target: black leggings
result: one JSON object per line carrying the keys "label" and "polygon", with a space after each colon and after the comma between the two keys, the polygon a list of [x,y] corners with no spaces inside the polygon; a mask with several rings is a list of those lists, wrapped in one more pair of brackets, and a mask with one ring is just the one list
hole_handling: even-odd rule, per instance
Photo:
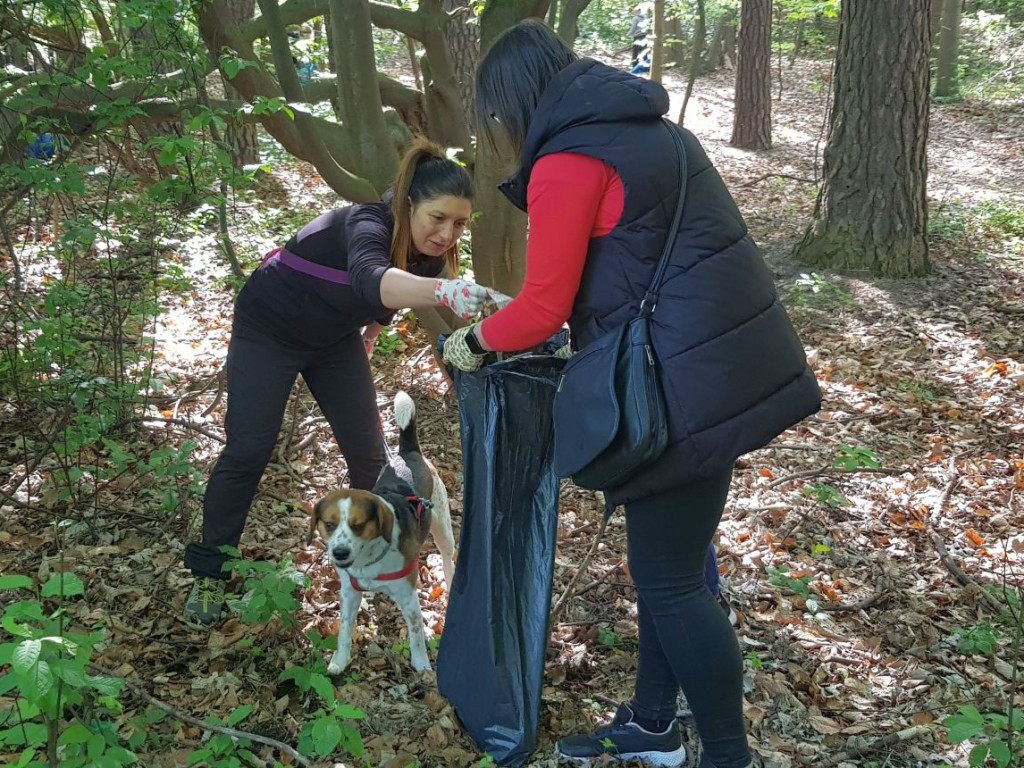
{"label": "black leggings", "polygon": [[637,588],[639,644],[634,710],[643,719],[670,721],[675,717],[678,690],[682,689],[692,711],[705,751],[705,761],[719,768],[746,768],[750,762],[742,710],[742,662],[735,632],[707,586],[705,567],[709,544],[722,516],[732,471],[625,505],[629,570]]}
{"label": "black leggings", "polygon": [[240,329],[236,322],[227,356],[227,413],[225,422],[226,444],[210,476],[204,500],[202,542],[188,544],[183,563],[198,577],[228,578],[221,568],[227,557],[217,549],[224,545],[237,546],[257,487],[273,451],[292,386],[301,373],[332,430],[348,468],[351,487],[371,489],[386,460],[373,380],[358,328],[328,348],[313,351],[292,349],[260,334]]}

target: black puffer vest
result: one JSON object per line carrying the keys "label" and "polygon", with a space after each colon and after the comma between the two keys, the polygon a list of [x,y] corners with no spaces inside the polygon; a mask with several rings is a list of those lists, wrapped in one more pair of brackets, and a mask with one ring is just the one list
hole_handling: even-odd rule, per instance
{"label": "black puffer vest", "polygon": [[[606,497],[615,505],[672,489],[731,467],[738,456],[760,447],[820,407],[820,393],[801,344],[777,296],[771,276],[731,196],[696,138],[689,131],[681,130],[689,166],[684,213],[653,319],[653,341],[660,367],[669,416],[669,446],[664,456]],[[575,300],[569,329],[579,350],[636,314],[662,251],[677,200],[680,173],[672,138],[662,117],[670,103],[662,86],[585,58],[564,69],[545,91],[527,136],[520,171],[501,186],[510,202],[525,210],[527,185],[534,162],[548,153],[571,152],[597,158],[612,167],[621,178],[625,192],[624,209],[618,224],[608,235],[591,240],[581,286]]]}

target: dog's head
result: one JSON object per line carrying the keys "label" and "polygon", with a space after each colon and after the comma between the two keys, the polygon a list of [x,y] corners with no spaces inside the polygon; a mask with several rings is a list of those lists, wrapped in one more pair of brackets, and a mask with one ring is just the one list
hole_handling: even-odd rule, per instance
{"label": "dog's head", "polygon": [[311,515],[308,543],[312,542],[314,532],[318,532],[324,541],[331,560],[338,567],[344,569],[373,562],[391,543],[395,525],[394,509],[386,500],[368,491],[353,489],[341,489],[330,492],[316,504]]}

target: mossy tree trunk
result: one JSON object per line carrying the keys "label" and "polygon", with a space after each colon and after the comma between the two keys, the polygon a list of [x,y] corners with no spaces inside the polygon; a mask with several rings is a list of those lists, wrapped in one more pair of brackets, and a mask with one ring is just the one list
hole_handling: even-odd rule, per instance
{"label": "mossy tree trunk", "polygon": [[859,270],[890,277],[908,277],[928,271],[926,184],[929,93],[929,0],[845,0],[841,8],[839,44],[829,136],[824,153],[824,180],[811,223],[794,253],[798,260],[809,265],[844,270]]}

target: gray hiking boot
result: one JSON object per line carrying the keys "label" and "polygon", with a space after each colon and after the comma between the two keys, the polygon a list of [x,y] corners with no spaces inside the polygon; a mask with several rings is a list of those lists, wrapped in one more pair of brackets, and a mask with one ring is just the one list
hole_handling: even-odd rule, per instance
{"label": "gray hiking boot", "polygon": [[185,619],[207,625],[220,620],[225,608],[225,593],[226,581],[207,577],[197,578],[186,602],[184,608]]}

